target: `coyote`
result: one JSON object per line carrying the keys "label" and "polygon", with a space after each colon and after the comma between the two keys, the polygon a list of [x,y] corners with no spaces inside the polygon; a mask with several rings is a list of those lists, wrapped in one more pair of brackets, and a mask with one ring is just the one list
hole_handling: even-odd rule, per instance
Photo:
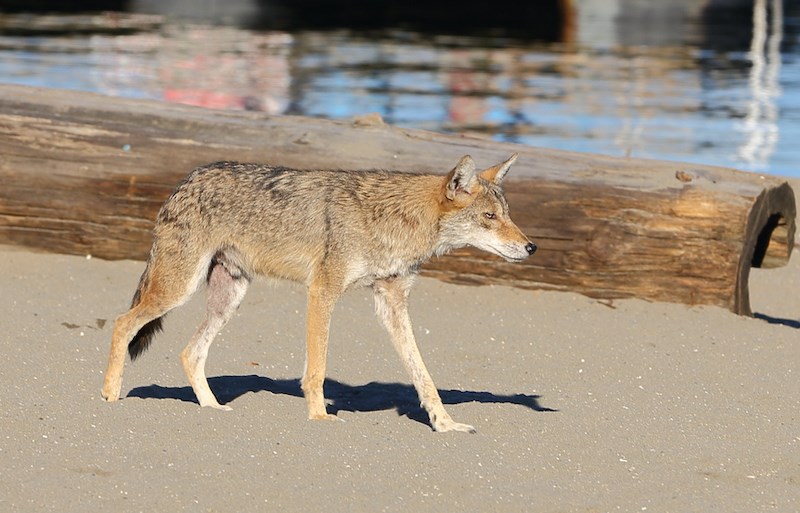
{"label": "coyote", "polygon": [[497,255],[511,262],[519,262],[535,252],[536,247],[511,220],[500,183],[517,157],[515,153],[506,161],[477,173],[473,159],[465,155],[446,176],[383,171],[347,171],[297,170],[258,164],[220,162],[194,169],[166,200],[157,217],[152,248],[129,311],[116,318],[102,394],[107,401],[116,401],[120,395],[126,345],[133,361],[147,349],[167,312],[185,303],[205,279],[208,290],[206,317],[181,354],[182,366],[200,405],[229,410],[228,406],[220,405],[209,387],[204,370],[210,344],[240,304],[251,280],[258,274],[302,282],[307,288],[306,362],[301,383],[310,419],[337,419],[326,411],[323,389],[331,312],[338,297],[349,288],[368,285],[374,289],[375,308],[402,360],[435,431],[475,431],[473,427],[453,421],[445,409],[418,350],[407,309],[409,290],[422,262],[467,244]]}

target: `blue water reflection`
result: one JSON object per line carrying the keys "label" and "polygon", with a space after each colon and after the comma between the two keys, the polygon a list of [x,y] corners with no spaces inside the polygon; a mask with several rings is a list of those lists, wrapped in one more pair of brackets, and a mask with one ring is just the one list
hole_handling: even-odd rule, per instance
{"label": "blue water reflection", "polygon": [[512,39],[439,36],[390,31],[368,36],[342,31],[269,32],[164,21],[157,30],[127,35],[23,36],[0,35],[0,82],[84,90],[119,96],[165,100],[222,109],[241,109],[340,118],[377,111],[390,123],[439,131],[480,134],[499,140],[578,151],[695,162],[800,177],[800,57],[798,9],[785,13],[781,0],[756,0],[747,31],[728,36],[729,27],[684,20],[678,32],[670,25],[653,25],[637,32],[618,18],[578,12],[576,35],[571,40],[558,43],[532,43]]}

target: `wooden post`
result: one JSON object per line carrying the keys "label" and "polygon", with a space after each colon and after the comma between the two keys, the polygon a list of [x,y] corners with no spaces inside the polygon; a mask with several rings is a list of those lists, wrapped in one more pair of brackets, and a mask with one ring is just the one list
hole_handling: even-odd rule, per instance
{"label": "wooden post", "polygon": [[147,257],[153,218],[172,189],[193,167],[217,160],[256,161],[299,168],[375,168],[447,172],[463,154],[471,154],[479,165],[495,164],[514,152],[521,154],[505,183],[513,218],[541,249],[524,264],[509,264],[493,256],[467,249],[429,263],[422,272],[449,281],[480,284],[493,283],[536,289],[569,290],[604,299],[632,297],[690,304],[715,304],[749,316],[749,268],[785,265],[794,245],[796,207],[793,190],[785,181],[724,168],[573,153],[393,127],[369,117],[351,122],[211,110],[149,101],[113,98],[86,93],[0,85],[0,243],[111,259]]}

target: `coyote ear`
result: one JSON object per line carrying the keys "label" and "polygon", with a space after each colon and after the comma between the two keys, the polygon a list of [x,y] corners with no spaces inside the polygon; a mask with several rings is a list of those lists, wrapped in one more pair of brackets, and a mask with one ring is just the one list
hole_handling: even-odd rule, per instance
{"label": "coyote ear", "polygon": [[512,165],[517,159],[518,155],[517,153],[513,153],[506,161],[486,169],[480,173],[480,177],[499,185]]}
{"label": "coyote ear", "polygon": [[470,194],[476,181],[475,168],[475,164],[471,156],[465,155],[460,160],[453,170],[447,175],[447,182],[445,190],[445,195],[449,200],[453,200],[458,193],[465,193]]}

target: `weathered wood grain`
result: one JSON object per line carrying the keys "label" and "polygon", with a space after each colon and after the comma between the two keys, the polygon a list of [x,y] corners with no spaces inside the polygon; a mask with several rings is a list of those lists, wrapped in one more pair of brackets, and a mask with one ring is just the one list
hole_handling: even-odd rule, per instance
{"label": "weathered wood grain", "polygon": [[374,119],[346,122],[242,112],[222,112],[159,102],[112,98],[86,93],[2,85],[0,89],[0,242],[73,254],[89,254],[108,259],[147,257],[153,218],[170,191],[193,167],[217,160],[257,161],[299,168],[379,168],[447,172],[463,154],[471,154],[481,166],[496,163],[515,151],[521,154],[505,185],[514,219],[541,249],[524,264],[510,264],[483,253],[465,249],[429,263],[423,272],[446,280],[467,283],[497,283],[529,288],[576,291],[597,298],[638,297],[651,300],[719,305],[741,314],[751,314],[747,282],[751,266],[775,267],[786,263],[794,245],[796,207],[793,189],[782,180],[716,167],[565,152],[387,126]]}

